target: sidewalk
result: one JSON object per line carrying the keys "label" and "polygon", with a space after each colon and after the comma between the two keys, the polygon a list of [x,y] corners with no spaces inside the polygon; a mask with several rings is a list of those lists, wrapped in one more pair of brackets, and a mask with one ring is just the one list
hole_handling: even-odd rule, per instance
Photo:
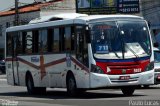
{"label": "sidewalk", "polygon": [[0,79],[6,79],[6,74],[2,74],[2,76],[0,73]]}

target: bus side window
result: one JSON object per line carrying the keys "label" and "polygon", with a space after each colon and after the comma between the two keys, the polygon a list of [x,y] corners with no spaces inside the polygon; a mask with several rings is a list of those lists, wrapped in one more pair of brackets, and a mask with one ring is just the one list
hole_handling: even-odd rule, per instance
{"label": "bus side window", "polygon": [[55,28],[54,30],[53,37],[54,35],[53,40],[53,44],[52,44],[53,46],[53,50],[51,50],[55,53],[56,52],[60,52],[60,45],[59,40],[60,42],[59,33],[59,28]]}
{"label": "bus side window", "polygon": [[64,52],[65,50],[65,31],[64,27],[60,27],[59,30],[60,39],[59,42],[60,48],[60,52]]}
{"label": "bus side window", "polygon": [[83,48],[84,48],[83,51],[83,57],[84,61],[83,59],[84,65],[87,65],[85,66],[89,67],[89,63],[88,50],[88,45],[86,41],[88,40],[86,40],[87,38],[85,34],[84,33],[84,37]]}
{"label": "bus side window", "polygon": [[48,49],[47,42],[47,30],[43,29],[44,30],[39,30],[39,43],[38,41],[39,47],[39,51],[40,53],[44,53],[47,52],[47,47]]}
{"label": "bus side window", "polygon": [[47,41],[48,48],[48,52],[52,52],[52,49],[54,45],[53,46],[54,36],[54,29],[53,28],[49,28],[48,30]]}
{"label": "bus side window", "polygon": [[47,42],[48,46],[47,49],[48,47],[48,52],[58,53],[59,52],[66,52],[66,50],[69,50],[74,51],[75,46],[74,41],[75,34],[74,27],[70,26],[65,26],[67,27],[53,28],[49,28],[47,32],[48,34],[48,38],[47,36],[48,41]]}
{"label": "bus side window", "polygon": [[39,31],[38,30],[33,30],[32,32],[33,34],[32,43],[33,41],[32,50],[33,53],[38,53],[39,51],[39,45],[38,47],[39,43],[38,45],[39,35]]}
{"label": "bus side window", "polygon": [[71,51],[73,51],[74,53],[75,49],[75,27],[73,26],[71,26]]}
{"label": "bus side window", "polygon": [[65,27],[65,46],[64,44],[65,48],[65,52],[67,50],[71,50],[71,27]]}
{"label": "bus side window", "polygon": [[18,49],[17,45],[18,33],[19,32],[14,32],[12,38],[12,43],[13,49],[12,47],[13,51],[12,54],[13,52],[12,56],[14,57],[17,56],[17,49]]}
{"label": "bus side window", "polygon": [[7,56],[12,56],[12,38],[11,33],[7,33],[7,38],[6,36],[7,40],[7,43],[6,41],[7,44],[6,43],[7,46]]}
{"label": "bus side window", "polygon": [[22,54],[22,42],[23,44],[22,39],[22,33],[20,32],[16,33],[18,34],[17,39],[17,55],[20,54]]}
{"label": "bus side window", "polygon": [[26,47],[25,51],[27,54],[31,54],[33,50],[32,49],[32,43],[33,45],[32,38],[33,36],[31,31],[29,31],[28,33],[27,31],[26,40]]}
{"label": "bus side window", "polygon": [[22,32],[22,54],[23,54],[27,53],[25,52],[26,48],[26,38],[27,32]]}
{"label": "bus side window", "polygon": [[82,35],[79,33],[77,33],[77,37],[76,41],[77,39],[77,44],[76,57],[80,62],[83,62],[83,57],[82,54],[83,56],[82,52],[82,47],[83,49],[82,44],[83,44],[82,40],[83,42]]}

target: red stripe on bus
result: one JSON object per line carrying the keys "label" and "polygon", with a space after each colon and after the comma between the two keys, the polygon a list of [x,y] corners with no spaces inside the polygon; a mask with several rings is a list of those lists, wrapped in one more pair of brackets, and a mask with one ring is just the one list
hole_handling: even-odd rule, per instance
{"label": "red stripe on bus", "polygon": [[[47,67],[54,66],[54,65],[62,63],[66,61],[66,58],[61,58],[63,59],[56,60],[49,63],[44,64],[45,69]],[[35,65],[32,63],[25,60],[21,58],[18,58],[19,61],[34,68],[38,70],[39,68],[40,70],[40,66]],[[6,61],[16,61],[16,59],[10,58],[6,58]]]}
{"label": "red stripe on bus", "polygon": [[[50,67],[64,62],[66,61],[66,58],[61,58],[63,59],[56,60],[49,63],[44,64],[45,69],[46,67]],[[77,65],[81,68],[85,70],[83,71],[87,71],[85,72],[89,73],[89,69],[85,66],[82,64],[77,60],[72,57],[71,56],[71,60]],[[38,70],[39,69],[42,67],[35,65],[32,63],[25,60],[21,58],[18,58],[19,61],[34,68]],[[16,59],[11,60],[13,59],[11,58],[6,58],[6,61],[16,61]]]}
{"label": "red stripe on bus", "polygon": [[21,58],[18,58],[19,61],[32,67],[38,70],[40,69],[40,66],[35,65],[30,62],[27,61]]}

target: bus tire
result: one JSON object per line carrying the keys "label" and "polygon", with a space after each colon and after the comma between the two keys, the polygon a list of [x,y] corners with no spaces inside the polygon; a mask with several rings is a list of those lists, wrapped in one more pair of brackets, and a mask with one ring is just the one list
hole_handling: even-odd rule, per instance
{"label": "bus tire", "polygon": [[35,94],[36,92],[36,88],[35,90],[33,79],[31,75],[29,74],[27,74],[26,78],[26,82],[27,90],[29,94]]}
{"label": "bus tire", "polygon": [[131,86],[124,86],[126,87],[122,87],[121,89],[124,95],[127,96],[132,96],[135,90],[135,87]]}
{"label": "bus tire", "polygon": [[26,80],[26,84],[28,93],[31,94],[45,94],[46,92],[46,87],[34,87],[34,84],[33,79],[31,75],[32,74],[28,74]]}
{"label": "bus tire", "polygon": [[73,74],[71,73],[70,72],[68,76],[67,74],[67,82],[66,80],[67,84],[67,92],[69,96],[76,96],[77,92],[77,87],[75,79]]}

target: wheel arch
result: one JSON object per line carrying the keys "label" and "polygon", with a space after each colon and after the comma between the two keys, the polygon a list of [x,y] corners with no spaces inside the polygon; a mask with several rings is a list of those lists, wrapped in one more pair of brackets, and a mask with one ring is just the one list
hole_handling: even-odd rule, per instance
{"label": "wheel arch", "polygon": [[73,76],[76,83],[76,87],[77,85],[76,79],[74,73],[70,70],[69,69],[66,75],[66,87],[67,85],[67,81],[70,76]]}

